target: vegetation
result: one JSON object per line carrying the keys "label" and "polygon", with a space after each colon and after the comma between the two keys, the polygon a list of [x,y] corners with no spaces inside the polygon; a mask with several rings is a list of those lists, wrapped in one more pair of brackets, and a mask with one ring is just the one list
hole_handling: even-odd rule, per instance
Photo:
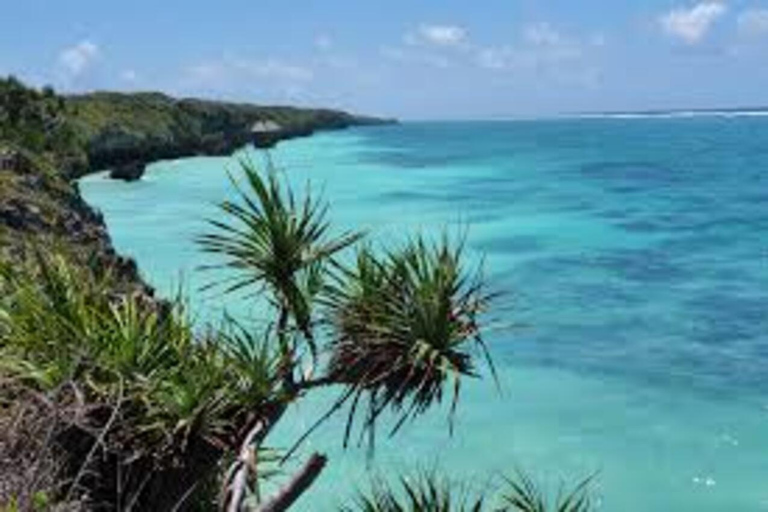
{"label": "vegetation", "polygon": [[[319,388],[333,387],[339,394],[317,425],[346,410],[346,429],[339,435],[345,447],[353,437],[372,446],[383,415],[393,418],[390,435],[425,412],[445,404],[452,419],[464,380],[494,369],[482,337],[483,315],[494,297],[486,291],[481,275],[464,267],[461,243],[415,237],[392,249],[361,242],[362,233],[334,234],[327,217],[328,205],[311,193],[296,198],[288,184],[274,171],[261,173],[245,162],[241,176],[233,177],[238,199],[221,204],[224,219],[211,222],[212,231],[198,239],[203,249],[219,256],[232,280],[211,283],[226,292],[248,289],[267,299],[275,316],[264,329],[225,318],[216,326],[192,326],[180,298],[160,302],[141,281],[133,263],[114,254],[101,218],[85,205],[68,179],[95,164],[193,151],[207,152],[237,141],[247,120],[266,112],[299,131],[352,122],[350,118],[335,112],[255,107],[169,98],[158,94],[117,95],[104,93],[65,99],[48,90],[32,91],[13,79],[0,81],[0,144],[15,154],[15,168],[0,171],[0,510],[179,510],[286,511],[313,483],[329,461],[316,452],[272,495],[264,496],[261,483],[301,445],[311,428],[288,453],[277,454],[268,447],[269,436],[288,408]],[[482,511],[490,499],[461,494],[437,478],[424,478],[393,488],[382,484],[353,501],[351,510]],[[533,482],[519,476],[509,482],[500,502],[501,510],[546,511],[546,504]],[[585,512],[589,507],[585,483],[554,506],[562,512]]]}
{"label": "vegetation", "polygon": [[101,92],[69,97],[67,101],[72,106],[72,119],[85,143],[92,168],[101,169],[139,162],[143,164],[160,159],[203,154],[226,154],[252,141],[251,128],[256,121],[271,120],[283,127],[283,138],[308,135],[317,130],[345,128],[352,125],[370,123],[378,120],[354,116],[344,112],[322,109],[301,109],[290,107],[273,107],[190,99],[176,99],[160,93],[122,93]]}
{"label": "vegetation", "polygon": [[460,482],[454,482],[441,476],[435,472],[421,473],[414,478],[401,477],[396,487],[384,481],[375,481],[369,490],[358,492],[351,505],[342,507],[341,512],[482,512],[486,511],[501,512],[590,512],[596,508],[590,496],[589,487],[592,477],[586,479],[567,492],[561,488],[553,503],[549,501],[542,486],[521,470],[512,477],[505,477],[501,488],[494,491],[473,492]]}
{"label": "vegetation", "polygon": [[22,83],[12,76],[4,80],[0,79],[0,148],[24,150],[29,158],[42,160],[49,165],[56,165],[66,169],[83,169],[85,162],[85,155],[75,128],[68,118],[68,107],[64,98],[56,95],[50,87],[39,91],[25,87]]}
{"label": "vegetation", "polygon": [[[264,292],[276,309],[274,326],[254,332],[227,318],[220,327],[194,332],[178,303],[161,304],[139,295],[114,295],[114,276],[108,268],[91,270],[69,264],[64,256],[45,256],[39,251],[23,269],[8,265],[1,271],[3,300],[0,304],[0,371],[5,420],[13,419],[14,452],[35,461],[15,485],[18,500],[28,500],[42,491],[66,503],[107,504],[110,509],[171,510],[210,502],[210,484],[218,480],[225,490],[220,499],[230,511],[243,509],[247,496],[259,496],[257,454],[266,447],[267,436],[290,406],[318,387],[338,386],[341,396],[328,415],[350,402],[347,438],[359,414],[361,432],[372,433],[380,415],[389,409],[404,421],[442,402],[445,388],[451,388],[451,410],[455,407],[462,377],[477,375],[475,356],[482,354],[479,317],[488,299],[479,280],[467,280],[461,265],[461,251],[444,239],[434,244],[418,238],[395,250],[378,252],[360,246],[352,264],[342,264],[337,255],[358,242],[360,234],[331,236],[324,202],[308,196],[299,201],[274,173],[264,175],[245,164],[239,200],[221,205],[230,221],[213,223],[214,232],[200,239],[205,249],[222,255],[236,277],[226,290],[253,287]],[[308,488],[326,464],[325,456],[315,453],[277,495],[261,501],[264,510],[285,510]],[[18,456],[5,460],[9,467],[24,467]],[[316,371],[302,371],[310,363]]]}
{"label": "vegetation", "polygon": [[41,242],[58,241],[69,247],[82,262],[95,257],[108,266],[121,269],[123,288],[150,290],[140,279],[134,263],[115,254],[101,217],[83,202],[76,187],[68,181],[89,171],[107,168],[128,168],[127,176],[140,177],[146,163],[159,159],[202,154],[228,153],[250,141],[250,128],[254,120],[268,118],[280,121],[288,130],[284,136],[308,133],[315,129],[336,128],[373,121],[337,111],[283,107],[264,107],[197,100],[178,100],[159,93],[98,93],[69,97],[58,95],[50,88],[38,90],[26,86],[13,77],[0,80],[0,260],[18,261],[26,251],[23,240],[31,236]]}
{"label": "vegetation", "polygon": [[256,121],[269,120],[277,122],[283,129],[282,138],[311,134],[316,130],[345,128],[352,125],[379,123],[384,121],[327,109],[304,109],[280,106],[263,106],[192,99],[177,99],[157,92],[129,93],[100,92],[73,96],[59,96],[49,87],[38,90],[27,87],[13,77],[0,80],[0,149],[7,147],[24,150],[39,158],[44,157],[66,179],[80,176],[90,171],[141,165],[160,159],[205,154],[226,154],[252,141],[251,128]]}
{"label": "vegetation", "polygon": [[400,478],[397,486],[393,486],[388,482],[381,480],[374,480],[369,490],[359,492],[352,500],[351,504],[341,508],[342,512],[483,512],[486,500],[481,496],[471,496],[465,487],[442,477],[435,473],[422,473],[411,479],[404,477]]}

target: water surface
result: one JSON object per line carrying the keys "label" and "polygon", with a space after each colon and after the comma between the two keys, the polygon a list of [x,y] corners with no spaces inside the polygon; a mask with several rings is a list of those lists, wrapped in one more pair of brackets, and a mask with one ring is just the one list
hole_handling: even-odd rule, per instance
{"label": "water surface", "polygon": [[[281,144],[272,156],[294,182],[303,185],[308,179],[331,200],[333,221],[340,227],[366,228],[374,239],[395,242],[406,232],[467,229],[471,258],[485,253],[487,274],[494,288],[508,292],[504,317],[518,327],[493,334],[491,340],[502,383],[501,395],[488,380],[466,387],[455,435],[448,437],[444,412],[430,415],[393,440],[380,443],[371,470],[438,465],[478,486],[518,465],[551,478],[575,478],[597,471],[603,511],[768,511],[768,159],[768,119],[703,117],[687,119],[612,119],[469,123],[417,123],[325,134]],[[259,314],[250,301],[198,293],[197,288],[209,278],[193,270],[206,260],[190,240],[205,229],[204,219],[218,215],[213,205],[232,192],[224,173],[237,167],[232,158],[197,158],[153,164],[143,182],[124,184],[95,175],[82,181],[85,198],[103,211],[118,250],[136,257],[148,280],[168,294],[183,279],[200,319],[213,318],[223,306],[239,315]],[[365,449],[342,452],[338,421],[320,430],[305,448],[330,452],[331,463],[300,510],[329,510],[366,477]],[[301,405],[272,442],[286,446],[321,412],[322,402]]]}

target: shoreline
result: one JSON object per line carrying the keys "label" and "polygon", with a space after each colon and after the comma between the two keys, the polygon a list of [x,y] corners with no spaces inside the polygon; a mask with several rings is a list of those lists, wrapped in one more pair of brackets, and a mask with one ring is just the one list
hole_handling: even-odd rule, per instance
{"label": "shoreline", "polygon": [[[103,175],[102,179],[131,182],[141,180],[149,166],[158,162],[197,157],[224,157],[231,156],[244,148],[253,147],[251,141],[243,144],[231,144],[226,151],[190,152],[169,153],[170,156],[140,162],[141,173],[137,176],[127,179],[115,176],[115,171],[107,168],[98,170],[92,169],[68,181],[68,185],[74,190],[78,200],[77,211],[82,213],[86,221],[76,223],[80,225],[95,224],[93,231],[96,235],[96,243],[107,260],[106,264],[115,268],[124,276],[129,288],[134,292],[139,292],[154,301],[161,302],[165,299],[156,296],[156,289],[141,272],[141,267],[134,257],[123,255],[114,248],[113,239],[102,213],[98,208],[88,202],[81,194],[79,188],[79,180],[88,176]],[[320,132],[339,131],[356,126],[367,126],[362,124],[338,128],[320,128],[308,133],[288,133],[281,135],[276,144],[300,138],[311,137]]]}
{"label": "shoreline", "polygon": [[[308,136],[321,131],[341,130],[358,126],[396,124],[397,120],[357,115],[340,110],[259,105],[187,98],[176,98],[160,93],[100,93],[67,97],[72,122],[80,133],[87,158],[86,166],[71,170],[68,174],[75,178],[102,170],[109,170],[112,178],[131,181],[141,178],[147,165],[156,161],[197,156],[225,156],[248,144],[267,147],[285,140]],[[265,126],[269,126],[270,132],[258,131]]]}
{"label": "shoreline", "polygon": [[[0,140],[0,260],[18,264],[28,259],[38,247],[58,248],[79,265],[113,270],[119,277],[118,294],[139,293],[155,300],[155,290],[143,279],[137,262],[116,252],[102,214],[81,196],[77,179],[107,170],[109,177],[130,181],[140,179],[149,164],[163,160],[202,156],[226,156],[253,142],[255,124],[266,119],[278,124],[282,129],[275,137],[275,143],[324,131],[345,129],[354,126],[394,124],[395,120],[361,116],[338,110],[256,105],[187,98],[178,99],[162,93],[123,93],[101,92],[71,96],[58,96],[52,91],[38,91],[10,78],[0,84],[24,98],[29,126],[6,126],[11,136]],[[25,145],[26,140],[39,141],[36,146]]]}

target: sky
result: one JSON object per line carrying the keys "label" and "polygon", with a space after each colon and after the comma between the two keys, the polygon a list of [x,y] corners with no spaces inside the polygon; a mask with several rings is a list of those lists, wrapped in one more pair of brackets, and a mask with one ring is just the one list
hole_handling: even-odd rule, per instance
{"label": "sky", "polygon": [[128,1],[92,0],[3,0],[0,9],[0,74],[13,74],[34,85],[52,84],[59,91],[124,90],[160,90],[170,94],[262,103],[324,106],[407,119],[476,119],[644,109],[741,107],[768,105],[768,0],[216,0],[132,0]]}

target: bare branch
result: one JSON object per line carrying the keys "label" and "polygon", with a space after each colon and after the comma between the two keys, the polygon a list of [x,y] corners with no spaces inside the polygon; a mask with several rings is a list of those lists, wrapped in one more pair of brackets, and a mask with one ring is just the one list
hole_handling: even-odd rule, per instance
{"label": "bare branch", "polygon": [[228,498],[225,502],[227,512],[239,512],[241,504],[246,494],[249,472],[254,454],[254,443],[256,439],[260,438],[267,427],[267,422],[263,421],[259,421],[250,431],[241,445],[239,456],[233,466],[234,470],[229,489]]}
{"label": "bare branch", "polygon": [[248,508],[247,512],[283,512],[289,509],[294,503],[314,482],[324,468],[327,462],[327,457],[318,453],[314,453],[299,471],[291,479],[286,485],[282,487],[274,497],[265,503],[260,505],[255,508]]}

